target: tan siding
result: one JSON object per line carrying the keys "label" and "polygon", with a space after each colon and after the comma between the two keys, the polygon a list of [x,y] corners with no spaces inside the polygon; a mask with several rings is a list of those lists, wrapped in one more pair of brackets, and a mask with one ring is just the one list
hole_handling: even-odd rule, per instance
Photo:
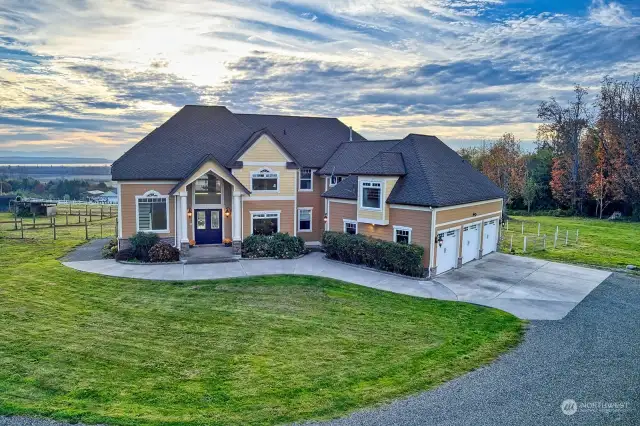
{"label": "tan siding", "polygon": [[[312,232],[298,232],[298,235],[306,241],[320,241],[324,230],[324,199],[320,196],[324,191],[325,182],[323,177],[313,175],[313,191],[298,191],[297,202],[297,208],[310,207],[313,209],[312,218]],[[297,228],[297,218],[295,225]]]}
{"label": "tan siding", "polygon": [[233,169],[232,174],[251,192],[251,173],[257,172],[266,167],[274,172],[279,172],[280,177],[279,184],[279,192],[254,192],[255,196],[294,196],[297,183],[297,170],[291,169],[287,169],[286,166],[244,166],[243,168],[237,169]]}
{"label": "tan siding", "polygon": [[262,135],[239,159],[239,161],[263,162],[286,162],[288,160],[281,152],[268,136]]}
{"label": "tan siding", "polygon": [[[168,195],[175,184],[133,184],[121,182],[121,212],[122,216],[118,219],[122,222],[122,230],[124,239],[128,238],[137,232],[136,225],[136,201],[135,197],[144,195],[148,191],[153,190],[158,192],[162,195]],[[159,234],[162,237],[174,236],[175,221],[174,217],[175,207],[175,197],[169,196],[169,215],[168,219],[170,232]]]}
{"label": "tan siding", "polygon": [[[367,219],[379,221],[385,221],[386,223],[390,223],[390,215],[389,206],[386,201],[394,186],[398,179],[397,177],[375,177],[359,176],[359,182],[365,180],[378,181],[384,181],[382,197],[383,209],[378,211],[376,210],[369,210],[360,208],[358,202],[358,216],[360,220],[367,220]],[[358,197],[361,197],[360,188],[359,183],[358,184]]]}
{"label": "tan siding", "polygon": [[[468,218],[473,218],[473,214],[480,215],[496,212],[500,212],[502,208],[502,200],[488,203],[465,207],[454,208],[438,211],[436,217],[436,225]],[[455,224],[456,227],[459,224]]]}
{"label": "tan siding", "polygon": [[243,237],[250,235],[252,230],[250,211],[280,211],[280,232],[294,235],[294,216],[294,201],[284,201],[280,200],[268,201],[253,201],[248,198],[246,198],[243,203]]}
{"label": "tan siding", "polygon": [[358,222],[358,233],[364,235],[375,238],[387,241],[393,241],[393,229],[391,225],[377,225],[369,224],[362,222]]}
{"label": "tan siding", "polygon": [[329,230],[337,232],[344,232],[344,224],[343,219],[356,220],[357,209],[356,208],[356,204],[351,204],[329,200]]}

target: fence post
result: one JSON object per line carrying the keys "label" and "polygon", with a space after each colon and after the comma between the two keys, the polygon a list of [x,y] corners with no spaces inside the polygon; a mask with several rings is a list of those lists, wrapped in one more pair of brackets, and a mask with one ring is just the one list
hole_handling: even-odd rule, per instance
{"label": "fence post", "polygon": [[523,249],[523,253],[527,252],[526,251],[527,245],[527,236],[524,236]]}
{"label": "fence post", "polygon": [[538,223],[538,231],[537,235],[540,236],[540,223]]}
{"label": "fence post", "polygon": [[103,207],[105,206],[101,205],[100,208],[100,218],[102,221],[103,217],[103,209],[104,211]]}
{"label": "fence post", "polygon": [[86,217],[85,218],[84,222],[85,226],[85,239],[87,240],[89,239],[88,232],[88,223]]}
{"label": "fence post", "polygon": [[54,216],[52,221],[53,225],[53,236],[54,242],[57,238],[56,231],[56,220]]}
{"label": "fence post", "polygon": [[101,221],[100,226],[100,238],[103,238],[103,225]]}
{"label": "fence post", "polygon": [[116,218],[115,225],[115,234],[114,234],[117,239],[118,237],[118,218]]}
{"label": "fence post", "polygon": [[65,221],[66,225],[68,225],[69,224],[68,219],[68,214],[65,215],[66,220]]}
{"label": "fence post", "polygon": [[546,250],[546,234],[544,234],[543,237],[543,250]]}
{"label": "fence post", "polygon": [[53,227],[53,220],[54,220],[53,216],[50,216],[50,227]]}
{"label": "fence post", "polygon": [[80,224],[81,220],[81,216],[79,211],[78,213],[78,224]]}
{"label": "fence post", "polygon": [[513,249],[513,234],[511,235],[510,244],[510,251],[514,250]]}
{"label": "fence post", "polygon": [[524,222],[522,222],[521,225],[521,232],[523,236],[524,234]]}
{"label": "fence post", "polygon": [[92,210],[90,207],[88,211],[89,213],[89,222],[92,222]]}
{"label": "fence post", "polygon": [[577,229],[576,232],[576,244],[578,243],[579,235],[579,229]]}
{"label": "fence post", "polygon": [[568,244],[568,239],[569,231],[567,229],[566,233],[565,244],[566,247]]}
{"label": "fence post", "polygon": [[33,220],[33,229],[35,229],[36,225],[36,216],[34,212],[32,216]]}
{"label": "fence post", "polygon": [[15,230],[19,229],[17,227],[17,216],[14,216],[14,230]]}
{"label": "fence post", "polygon": [[89,211],[88,209],[88,205],[85,205],[85,216],[87,216]]}
{"label": "fence post", "polygon": [[558,234],[557,229],[556,232],[554,235],[554,241],[553,248],[555,249],[557,244]]}
{"label": "fence post", "polygon": [[23,218],[20,218],[20,223],[21,235],[21,239],[24,239],[24,231]]}

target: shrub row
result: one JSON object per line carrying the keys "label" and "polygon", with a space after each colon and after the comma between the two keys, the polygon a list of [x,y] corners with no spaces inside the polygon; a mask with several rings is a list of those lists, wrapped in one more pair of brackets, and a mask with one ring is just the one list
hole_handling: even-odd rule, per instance
{"label": "shrub row", "polygon": [[385,271],[416,277],[424,276],[424,268],[423,264],[424,248],[413,244],[403,244],[366,237],[362,235],[354,235],[346,233],[326,231],[323,235],[322,241],[324,249],[328,258],[345,262],[364,265],[373,268]]}
{"label": "shrub row", "polygon": [[180,254],[179,250],[168,243],[161,241],[158,235],[154,233],[147,233],[140,232],[129,238],[130,247],[119,251],[114,256],[117,261],[129,261],[136,260],[142,262],[168,262],[179,261]]}
{"label": "shrub row", "polygon": [[242,245],[242,256],[248,258],[279,258],[284,259],[297,257],[305,253],[305,244],[303,239],[299,237],[281,233],[277,233],[269,236],[261,235],[252,235],[245,238]]}

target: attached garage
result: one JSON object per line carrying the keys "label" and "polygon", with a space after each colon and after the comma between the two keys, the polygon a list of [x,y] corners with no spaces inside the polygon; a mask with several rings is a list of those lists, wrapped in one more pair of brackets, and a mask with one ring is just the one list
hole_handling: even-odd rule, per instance
{"label": "attached garage", "polygon": [[498,239],[497,235],[498,227],[498,219],[496,218],[484,222],[483,231],[483,241],[482,250],[483,256],[492,252],[495,252],[497,248],[497,243]]}
{"label": "attached garage", "polygon": [[452,229],[438,233],[437,264],[437,268],[438,274],[451,270],[457,266],[459,238],[459,233],[458,229]]}
{"label": "attached garage", "polygon": [[479,222],[463,226],[462,243],[462,263],[464,264],[469,262],[479,257],[480,239],[480,235],[481,223]]}

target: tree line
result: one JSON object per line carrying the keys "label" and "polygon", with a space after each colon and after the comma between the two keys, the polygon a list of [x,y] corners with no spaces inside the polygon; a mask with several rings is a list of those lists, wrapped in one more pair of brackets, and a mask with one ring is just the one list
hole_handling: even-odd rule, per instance
{"label": "tree line", "polygon": [[578,84],[575,88],[573,99],[563,105],[554,98],[541,102],[537,112],[542,124],[538,125],[536,147],[532,152],[526,152],[521,149],[519,140],[511,133],[507,133],[494,142],[477,147],[459,149],[459,154],[487,176],[507,193],[507,206],[512,209],[520,209],[530,211],[559,209],[568,214],[587,215],[603,218],[616,211],[640,221],[640,75],[635,75],[630,81],[624,81],[605,77],[594,104],[590,105],[587,100],[587,90]]}

